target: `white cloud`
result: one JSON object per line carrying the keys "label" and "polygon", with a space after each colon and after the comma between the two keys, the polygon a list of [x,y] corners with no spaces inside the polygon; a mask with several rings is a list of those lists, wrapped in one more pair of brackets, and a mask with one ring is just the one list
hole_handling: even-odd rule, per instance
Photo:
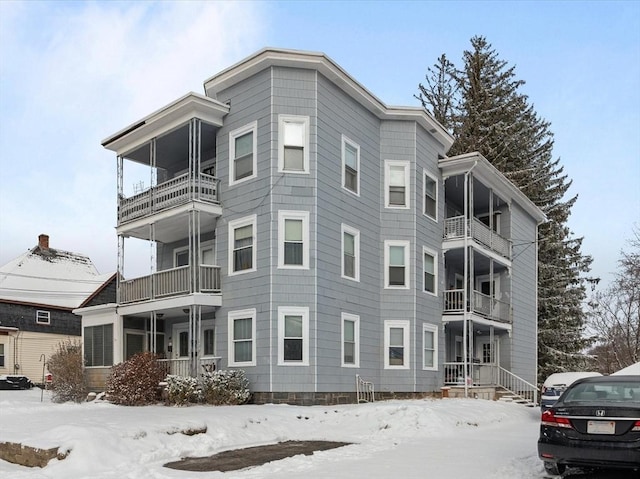
{"label": "white cloud", "polygon": [[0,222],[2,226],[0,265],[36,244],[39,232],[51,235],[51,247],[87,253],[102,273],[116,268],[115,205],[115,156],[99,146],[102,139],[189,91],[203,92],[204,80],[263,46],[261,42],[264,14],[260,3],[239,2],[31,3],[0,2],[0,53],[2,72],[0,88],[0,146],[3,175],[0,181]]}

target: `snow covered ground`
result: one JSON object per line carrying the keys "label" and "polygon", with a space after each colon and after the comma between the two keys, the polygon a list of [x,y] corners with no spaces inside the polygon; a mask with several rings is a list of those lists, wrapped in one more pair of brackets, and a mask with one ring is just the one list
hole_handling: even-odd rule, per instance
{"label": "snow covered ground", "polygon": [[[161,478],[252,479],[399,478],[422,477],[438,478],[511,479],[544,478],[545,473],[536,453],[540,409],[513,404],[471,399],[388,401],[369,404],[322,407],[300,407],[284,405],[250,405],[231,407],[196,406],[184,407],[123,407],[101,401],[79,404],[53,404],[45,390],[42,403],[40,389],[27,391],[0,391],[0,441],[18,442],[29,446],[47,448],[58,446],[71,452],[65,460],[53,460],[43,469],[19,466],[0,460],[0,477],[16,479],[31,478],[94,478],[117,479]],[[351,441],[349,446],[316,453],[311,456],[298,456],[235,472],[187,472],[164,468],[163,464],[188,456],[206,456],[229,449],[274,443],[287,440],[312,440]],[[205,426],[207,433],[189,436],[174,432]]]}

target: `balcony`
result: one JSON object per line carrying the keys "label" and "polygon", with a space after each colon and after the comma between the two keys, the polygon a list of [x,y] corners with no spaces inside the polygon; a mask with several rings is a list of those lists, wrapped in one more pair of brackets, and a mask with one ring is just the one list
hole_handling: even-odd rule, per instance
{"label": "balcony", "polygon": [[512,255],[512,242],[494,232],[478,219],[474,218],[469,222],[464,216],[449,217],[445,220],[444,233],[443,237],[445,240],[460,239],[464,239],[465,235],[465,225],[468,224],[471,238],[507,259],[511,259]]}
{"label": "balcony", "polygon": [[468,306],[464,304],[464,289],[444,290],[444,314],[460,314],[466,312],[471,312],[479,316],[499,322],[508,324],[512,323],[511,310],[510,303],[501,301],[475,290],[472,293],[470,304]]}
{"label": "balcony", "polygon": [[120,198],[118,208],[118,224],[124,223],[162,211],[195,200],[216,204],[219,204],[218,193],[218,179],[206,174],[200,173],[195,180],[186,173],[170,180],[148,189],[129,198],[124,197]]}
{"label": "balcony", "polygon": [[126,304],[165,298],[173,296],[186,295],[194,292],[209,293],[217,293],[221,291],[220,266],[200,265],[198,269],[199,291],[192,291],[191,281],[192,269],[189,265],[157,272],[147,276],[121,281],[119,285],[120,303]]}

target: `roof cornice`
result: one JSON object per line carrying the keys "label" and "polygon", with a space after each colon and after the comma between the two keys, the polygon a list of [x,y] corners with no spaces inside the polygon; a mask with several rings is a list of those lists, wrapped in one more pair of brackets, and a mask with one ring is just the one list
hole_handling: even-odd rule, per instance
{"label": "roof cornice", "polygon": [[473,170],[474,177],[478,178],[482,183],[508,198],[509,200],[514,201],[519,205],[539,223],[546,222],[547,218],[543,211],[537,206],[514,184],[507,178],[482,155],[478,152],[474,152],[441,159],[439,160],[438,165],[441,170],[444,178],[464,174]]}
{"label": "roof cornice", "polygon": [[443,145],[446,153],[451,146],[454,140],[444,127],[431,116],[425,109],[416,107],[389,106],[384,103],[350,75],[333,60],[323,53],[284,49],[265,48],[233,65],[208,79],[204,83],[205,92],[207,96],[216,97],[219,92],[258,73],[267,68],[275,66],[316,70],[374,114],[381,119],[413,121],[417,122]]}
{"label": "roof cornice", "polygon": [[190,92],[138,121],[113,134],[102,141],[102,146],[120,155],[148,141],[161,131],[163,132],[186,123],[190,119],[197,118],[217,126],[222,126],[224,117],[229,111],[229,106],[201,94]]}

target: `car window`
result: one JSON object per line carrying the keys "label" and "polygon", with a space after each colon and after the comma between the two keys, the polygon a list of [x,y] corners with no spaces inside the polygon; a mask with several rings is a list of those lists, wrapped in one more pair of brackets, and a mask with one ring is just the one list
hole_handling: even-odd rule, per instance
{"label": "car window", "polygon": [[629,402],[640,403],[640,383],[634,382],[621,382],[617,383],[600,384],[596,383],[583,383],[575,386],[569,389],[564,398],[564,403],[577,402]]}

